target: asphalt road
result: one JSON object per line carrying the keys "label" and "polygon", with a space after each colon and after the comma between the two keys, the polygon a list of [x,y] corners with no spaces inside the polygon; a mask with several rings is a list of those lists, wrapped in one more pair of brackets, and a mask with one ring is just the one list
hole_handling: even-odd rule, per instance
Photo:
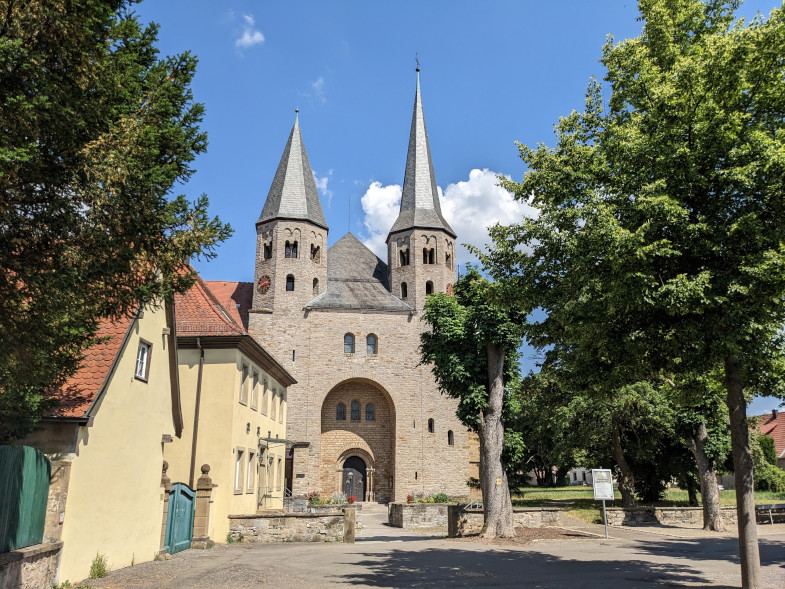
{"label": "asphalt road", "polygon": [[[610,540],[601,537],[567,540],[545,540],[522,546],[503,546],[469,541],[427,537],[387,526],[384,512],[370,513],[363,511],[364,528],[355,544],[328,543],[312,544],[260,544],[220,545],[208,550],[190,550],[175,555],[170,561],[145,563],[116,571],[100,581],[91,581],[95,587],[126,588],[286,587],[308,588],[352,585],[362,587],[566,587],[572,588],[599,587],[614,589],[645,587],[740,587],[737,539],[730,533],[720,535],[673,528],[612,528]],[[785,589],[785,523],[759,527],[761,557],[765,587]],[[575,522],[566,525],[601,534],[602,527]]]}

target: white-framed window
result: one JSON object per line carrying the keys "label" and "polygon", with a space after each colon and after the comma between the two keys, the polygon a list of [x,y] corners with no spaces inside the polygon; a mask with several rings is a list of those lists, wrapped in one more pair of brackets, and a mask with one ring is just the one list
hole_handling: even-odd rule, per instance
{"label": "white-framed window", "polygon": [[246,475],[246,492],[251,494],[254,490],[255,484],[255,459],[256,455],[254,451],[248,450],[248,461]]}
{"label": "white-framed window", "polygon": [[249,370],[249,366],[243,362],[242,367],[241,384],[240,388],[239,401],[242,404],[247,405],[248,401]]}
{"label": "white-framed window", "polygon": [[257,409],[258,401],[259,377],[259,373],[257,370],[253,370],[252,374],[251,389],[251,408],[255,410]]}
{"label": "white-framed window", "polygon": [[137,354],[134,377],[138,379],[147,382],[149,377],[150,363],[152,344],[140,338]]}
{"label": "white-framed window", "polygon": [[277,416],[277,409],[278,399],[277,390],[273,389],[272,394],[271,413],[270,415],[271,419],[275,420]]}
{"label": "white-framed window", "polygon": [[245,451],[241,448],[237,448],[236,451],[235,472],[234,483],[234,493],[240,495],[243,491],[244,474],[245,460]]}

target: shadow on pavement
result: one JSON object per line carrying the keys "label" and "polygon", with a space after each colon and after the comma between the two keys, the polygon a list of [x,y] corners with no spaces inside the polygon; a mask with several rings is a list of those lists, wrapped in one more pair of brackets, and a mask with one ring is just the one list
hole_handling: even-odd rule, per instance
{"label": "shadow on pavement", "polygon": [[360,584],[379,587],[512,586],[541,587],[568,587],[573,588],[605,586],[630,587],[651,587],[655,585],[679,585],[687,583],[692,587],[724,587],[713,584],[713,580],[686,564],[660,564],[636,560],[571,560],[532,551],[502,550],[483,552],[453,548],[428,548],[416,552],[401,550],[362,553],[364,560],[347,563],[347,571],[329,578],[330,582]]}

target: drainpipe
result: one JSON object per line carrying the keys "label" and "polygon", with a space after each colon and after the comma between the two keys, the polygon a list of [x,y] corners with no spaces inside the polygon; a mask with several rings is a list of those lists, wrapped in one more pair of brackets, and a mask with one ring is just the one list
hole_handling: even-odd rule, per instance
{"label": "drainpipe", "polygon": [[204,359],[204,351],[201,345],[200,338],[197,336],[197,347],[200,351],[200,357],[198,371],[195,405],[193,429],[193,433],[189,480],[189,486],[192,490],[194,486],[196,455],[198,433],[198,429],[200,405]]}

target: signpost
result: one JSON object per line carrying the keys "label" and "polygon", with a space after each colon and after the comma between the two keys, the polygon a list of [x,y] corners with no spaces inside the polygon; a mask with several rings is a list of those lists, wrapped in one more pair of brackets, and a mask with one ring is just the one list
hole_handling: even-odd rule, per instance
{"label": "signpost", "polygon": [[614,501],[614,491],[612,475],[610,469],[592,469],[592,480],[594,496],[594,500],[602,500],[603,512],[603,518],[605,529],[605,537],[608,538],[608,529],[605,500]]}

